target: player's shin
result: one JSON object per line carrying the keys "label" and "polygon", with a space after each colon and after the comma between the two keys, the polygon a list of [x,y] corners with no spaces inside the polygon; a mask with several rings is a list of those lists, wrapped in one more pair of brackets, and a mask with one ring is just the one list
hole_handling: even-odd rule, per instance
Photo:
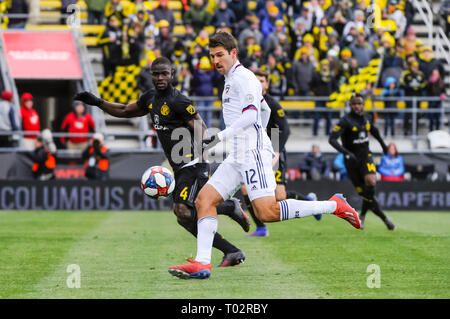
{"label": "player's shin", "polygon": [[216,217],[210,216],[206,216],[199,219],[197,225],[198,229],[197,240],[197,254],[195,260],[203,264],[211,264],[211,254],[213,241],[217,230],[218,225],[218,221]]}
{"label": "player's shin", "polygon": [[299,218],[320,214],[332,214],[336,209],[336,202],[332,201],[305,201],[290,199],[278,202],[280,209],[280,219],[281,221],[290,219]]}

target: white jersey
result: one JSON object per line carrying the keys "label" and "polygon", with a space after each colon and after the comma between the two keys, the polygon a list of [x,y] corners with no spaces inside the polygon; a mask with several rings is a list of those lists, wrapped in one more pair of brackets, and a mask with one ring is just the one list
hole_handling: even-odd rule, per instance
{"label": "white jersey", "polygon": [[225,77],[225,81],[224,90],[222,96],[222,104],[224,121],[227,128],[240,118],[243,112],[249,111],[251,109],[257,111],[257,121],[251,126],[245,129],[239,134],[233,137],[229,151],[232,153],[239,149],[245,147],[245,151],[249,151],[257,149],[261,150],[264,149],[273,152],[272,145],[263,125],[261,112],[265,110],[262,106],[266,104],[262,95],[262,88],[260,82],[252,72],[243,66],[237,61],[233,66]]}

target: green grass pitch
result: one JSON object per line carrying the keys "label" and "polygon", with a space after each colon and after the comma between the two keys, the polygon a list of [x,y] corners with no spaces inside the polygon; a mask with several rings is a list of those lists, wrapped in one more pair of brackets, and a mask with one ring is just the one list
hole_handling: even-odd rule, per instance
{"label": "green grass pitch", "polygon": [[[312,218],[269,224],[270,238],[246,238],[240,227],[225,216],[219,216],[219,233],[246,252],[247,258],[245,264],[235,267],[217,268],[223,254],[213,249],[213,266],[211,278],[207,280],[182,280],[172,276],[167,271],[168,267],[185,262],[184,258],[196,255],[196,240],[177,224],[174,214],[167,212],[69,212],[1,211],[0,219],[0,298],[450,298],[450,214],[426,212],[387,212],[399,228],[390,233],[378,218],[369,213],[364,231],[355,230],[348,223],[333,216],[324,216],[320,222]],[[66,268],[73,263],[80,267],[80,288],[69,288],[66,281],[71,274]],[[379,274],[379,288],[368,288],[368,277]],[[367,267],[373,264],[378,265],[380,272],[375,274]]]}

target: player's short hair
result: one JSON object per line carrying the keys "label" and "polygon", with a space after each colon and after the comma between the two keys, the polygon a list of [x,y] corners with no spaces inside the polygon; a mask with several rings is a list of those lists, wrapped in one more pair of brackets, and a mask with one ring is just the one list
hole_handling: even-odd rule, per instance
{"label": "player's short hair", "polygon": [[264,77],[268,82],[269,80],[269,72],[266,70],[264,70],[260,68],[259,68],[255,70],[254,73],[257,76]]}
{"label": "player's short hair", "polygon": [[237,51],[237,42],[235,38],[229,33],[224,31],[220,31],[209,37],[209,48],[213,48],[221,46],[223,47],[230,53],[232,49],[236,49]]}
{"label": "player's short hair", "polygon": [[155,59],[152,64],[152,67],[158,65],[167,65],[171,67],[172,66],[171,62],[168,58],[164,57],[159,57]]}
{"label": "player's short hair", "polygon": [[356,99],[357,98],[361,98],[364,102],[364,96],[362,94],[358,93],[353,93],[353,94],[350,100],[350,105],[352,104],[352,100]]}

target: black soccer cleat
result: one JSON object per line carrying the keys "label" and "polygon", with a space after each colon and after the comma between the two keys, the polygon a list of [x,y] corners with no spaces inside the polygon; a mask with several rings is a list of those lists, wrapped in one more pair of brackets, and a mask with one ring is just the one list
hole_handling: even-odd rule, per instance
{"label": "black soccer cleat", "polygon": [[388,230],[393,231],[397,228],[396,227],[391,220],[387,217],[385,221],[386,227],[387,225]]}
{"label": "black soccer cleat", "polygon": [[223,258],[222,261],[218,266],[219,267],[228,267],[238,265],[244,262],[246,257],[243,251],[240,250],[235,252],[226,254]]}
{"label": "black soccer cleat", "polygon": [[235,199],[234,197],[229,199],[234,202],[235,206],[234,212],[228,216],[231,218],[239,224],[245,232],[249,232],[250,228],[250,222],[248,217],[242,208],[241,205],[240,201],[236,198]]}

